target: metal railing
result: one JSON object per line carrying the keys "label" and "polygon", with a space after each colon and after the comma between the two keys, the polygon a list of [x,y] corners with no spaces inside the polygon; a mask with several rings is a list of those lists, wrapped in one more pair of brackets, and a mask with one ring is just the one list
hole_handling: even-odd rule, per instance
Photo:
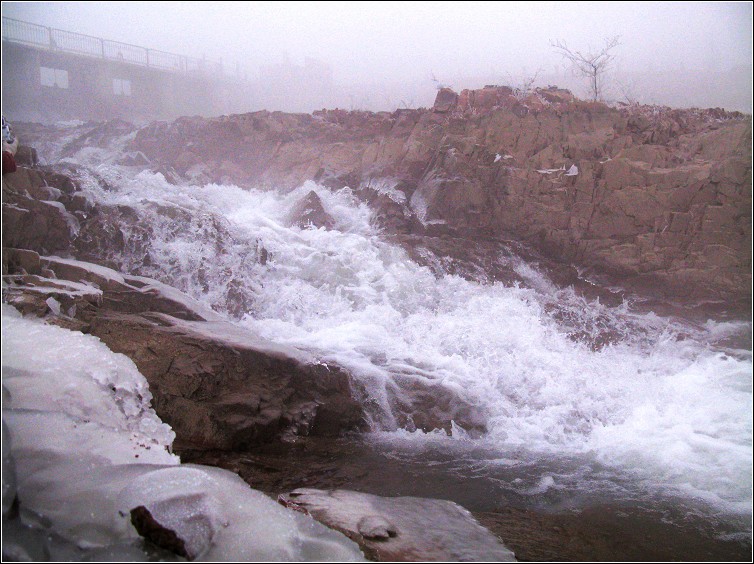
{"label": "metal railing", "polygon": [[221,62],[195,58],[96,37],[43,26],[2,16],[2,36],[3,40],[55,51],[122,62],[161,70],[187,74],[222,75],[224,70]]}

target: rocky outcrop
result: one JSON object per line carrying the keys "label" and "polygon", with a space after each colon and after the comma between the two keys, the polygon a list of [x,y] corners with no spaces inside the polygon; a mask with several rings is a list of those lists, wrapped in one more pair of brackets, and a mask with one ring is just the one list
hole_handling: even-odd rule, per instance
{"label": "rocky outcrop", "polygon": [[401,233],[450,232],[459,237],[511,237],[528,243],[551,257],[615,275],[626,284],[675,298],[704,298],[748,301],[751,293],[751,117],[719,110],[671,110],[667,108],[627,106],[618,108],[576,99],[570,92],[553,88],[524,93],[493,86],[456,95],[441,89],[433,109],[374,113],[327,110],[308,115],[261,112],[210,119],[182,118],[171,123],[156,123],[139,131],[131,145],[155,165],[185,175],[199,165],[209,178],[250,186],[295,187],[310,178],[337,187],[348,185],[379,209],[380,219],[389,230]]}
{"label": "rocky outcrop", "polygon": [[4,300],[25,313],[51,317],[52,322],[98,336],[112,351],[123,353],[133,360],[149,383],[156,413],[177,432],[176,449],[242,449],[270,441],[291,439],[298,435],[336,436],[343,431],[362,428],[365,416],[354,398],[358,393],[350,376],[338,368],[324,365],[300,351],[271,343],[233,325],[176,290],[147,278],[123,275],[107,268],[72,260],[39,256],[30,251],[6,249]]}
{"label": "rocky outcrop", "polygon": [[455,108],[458,102],[458,94],[448,87],[439,89],[432,109],[436,112],[448,112]]}
{"label": "rocky outcrop", "polygon": [[2,200],[3,220],[3,245],[10,247],[24,248],[44,253],[65,250],[70,246],[74,234],[78,228],[78,219],[66,207],[64,202],[71,203],[72,196],[76,188],[71,180],[49,170],[19,167],[15,173],[3,175],[3,196]]}

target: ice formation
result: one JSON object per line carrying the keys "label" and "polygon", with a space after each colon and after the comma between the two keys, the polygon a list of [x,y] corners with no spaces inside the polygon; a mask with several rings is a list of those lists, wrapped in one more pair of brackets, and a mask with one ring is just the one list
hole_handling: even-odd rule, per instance
{"label": "ice formation", "polygon": [[[2,305],[3,423],[3,512],[9,517],[14,493],[18,498],[23,524],[45,531],[44,538],[61,539],[70,543],[66,548],[50,539],[43,552],[53,559],[70,559],[71,545],[90,554],[128,560],[149,557],[130,519],[132,509],[145,506],[160,523],[184,539],[189,555],[203,560],[248,561],[330,560],[351,561],[363,559],[359,548],[347,538],[304,515],[283,508],[230,472],[215,468],[184,464],[168,451],[175,434],[152,411],[147,383],[130,358],[114,353],[95,337],[24,318],[8,305]],[[4,535],[3,555],[29,557],[38,549],[28,544],[39,541],[14,525],[14,534]]]}

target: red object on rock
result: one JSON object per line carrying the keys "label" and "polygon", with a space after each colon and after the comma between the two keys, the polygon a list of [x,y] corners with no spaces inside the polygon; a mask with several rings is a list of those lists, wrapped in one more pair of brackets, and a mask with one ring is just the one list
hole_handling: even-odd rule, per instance
{"label": "red object on rock", "polygon": [[2,174],[12,173],[16,171],[17,169],[16,163],[13,155],[8,151],[3,151],[2,158]]}

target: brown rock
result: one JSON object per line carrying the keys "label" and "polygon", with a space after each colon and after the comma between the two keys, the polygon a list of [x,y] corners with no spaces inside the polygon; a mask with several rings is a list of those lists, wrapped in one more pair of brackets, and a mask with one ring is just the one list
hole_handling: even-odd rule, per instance
{"label": "brown rock", "polygon": [[457,104],[458,100],[458,95],[451,88],[440,88],[437,93],[433,107],[433,111],[443,113],[453,110]]}
{"label": "brown rock", "polygon": [[568,90],[555,87],[550,87],[546,88],[539,88],[535,91],[542,96],[547,101],[553,104],[566,104],[574,101],[575,99],[574,95]]}
{"label": "brown rock", "polygon": [[295,225],[302,228],[307,228],[311,227],[318,228],[332,229],[335,223],[333,218],[324,210],[322,203],[316,192],[311,191],[296,203],[288,214],[288,221],[290,225]]}
{"label": "brown rock", "polygon": [[144,506],[139,506],[132,509],[130,513],[132,524],[139,534],[153,543],[158,546],[185,558],[193,560],[197,554],[188,553],[184,540],[178,536],[176,532],[160,524]]}
{"label": "brown rock", "polygon": [[26,145],[19,145],[14,158],[18,166],[27,167],[35,167],[38,163],[38,157],[36,148]]}
{"label": "brown rock", "polygon": [[[555,88],[537,89],[521,100],[509,87],[490,86],[477,90],[465,90],[456,98],[451,90],[440,90],[434,109],[374,113],[325,110],[311,115],[262,112],[217,118],[182,118],[172,123],[156,123],[139,130],[128,151],[141,151],[153,168],[183,174],[201,164],[208,179],[248,186],[296,187],[313,178],[334,187],[350,186],[362,197],[376,200],[378,221],[387,230],[402,234],[441,230],[466,238],[485,236],[513,238],[524,241],[553,258],[620,275],[628,283],[644,276],[671,281],[677,274],[683,296],[748,300],[751,284],[750,236],[751,228],[751,118],[717,110],[682,110],[636,105],[615,110],[601,103],[578,101],[568,92]],[[44,252],[61,252],[72,243],[88,259],[103,260],[99,246],[122,245],[117,230],[106,230],[107,220],[88,217],[76,242],[63,230],[64,210],[24,202],[26,191],[12,190],[11,198],[4,197],[4,233],[12,245]],[[363,187],[376,179],[395,179],[406,187],[407,202],[380,202]],[[721,272],[702,251],[707,244],[723,244],[739,255],[734,267]],[[64,199],[76,189],[45,178],[46,183],[62,192],[59,202],[81,214],[90,214],[83,202]],[[124,126],[115,124],[87,132],[87,136],[106,146]],[[694,272],[675,268],[691,249],[699,253]],[[566,167],[578,165],[579,175],[539,174],[536,170]],[[612,256],[603,250],[618,244],[639,249]],[[302,203],[301,214],[321,215],[316,202]],[[330,225],[326,216],[312,224]],[[659,236],[647,246],[650,234]]]}
{"label": "brown rock", "polygon": [[132,358],[150,384],[155,411],[177,433],[175,448],[222,449],[245,449],[254,445],[308,434],[332,436],[363,426],[363,415],[354,398],[353,382],[348,374],[336,368],[320,365],[293,349],[276,346],[226,322],[195,322],[181,321],[159,314],[137,316],[113,313],[98,315],[92,322],[92,332],[116,352],[121,352]]}
{"label": "brown rock", "polygon": [[79,222],[60,205],[50,202],[39,201],[26,197],[18,197],[15,203],[3,203],[2,207],[3,231],[3,244],[10,247],[27,249],[42,253],[49,253],[67,250],[70,246],[72,237]]}
{"label": "brown rock", "polygon": [[40,255],[36,252],[25,249],[2,248],[2,263],[3,275],[10,274],[40,274],[41,264],[40,259]]}
{"label": "brown rock", "polygon": [[[98,337],[114,351],[129,355],[149,382],[156,413],[176,431],[175,448],[240,449],[267,442],[292,439],[299,435],[336,436],[345,431],[359,429],[365,424],[362,408],[354,398],[360,392],[349,374],[339,368],[318,363],[314,358],[293,348],[274,344],[228,322],[175,289],[146,278],[124,275],[103,267],[68,259],[40,257],[40,263],[54,270],[58,278],[51,280],[31,275],[5,277],[4,299],[25,313],[51,317],[57,323],[88,332]],[[33,264],[33,254],[18,253]],[[55,300],[57,312],[50,308],[50,298]],[[13,262],[15,255],[9,254],[9,263]]]}

